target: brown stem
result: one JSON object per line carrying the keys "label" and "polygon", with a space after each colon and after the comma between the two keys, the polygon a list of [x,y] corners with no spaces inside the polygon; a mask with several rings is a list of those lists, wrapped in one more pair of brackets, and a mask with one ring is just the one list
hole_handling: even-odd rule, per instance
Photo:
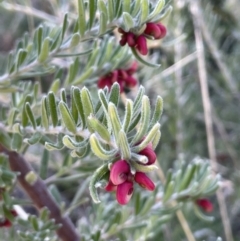
{"label": "brown stem", "polygon": [[0,152],[7,154],[9,158],[10,167],[12,171],[19,172],[18,180],[24,190],[29,196],[32,200],[37,208],[40,209],[46,207],[49,209],[51,218],[55,219],[56,223],[63,225],[56,231],[59,237],[63,241],[80,241],[80,238],[76,232],[74,227],[69,217],[63,217],[59,208],[49,193],[45,184],[42,180],[38,177],[37,181],[32,185],[28,183],[25,179],[25,177],[29,172],[33,170],[29,164],[21,155],[16,152],[10,151],[0,144]]}

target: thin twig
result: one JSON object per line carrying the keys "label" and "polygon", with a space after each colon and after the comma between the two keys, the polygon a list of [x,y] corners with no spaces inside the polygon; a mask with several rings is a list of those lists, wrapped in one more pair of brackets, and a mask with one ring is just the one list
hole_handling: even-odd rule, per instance
{"label": "thin twig", "polygon": [[61,23],[62,20],[55,17],[56,16],[50,15],[44,12],[34,8],[31,8],[27,6],[23,6],[18,4],[14,4],[3,2],[0,4],[0,8],[1,7],[9,11],[14,11],[23,13],[28,15],[33,16],[37,18],[45,20],[48,22],[57,24]]}
{"label": "thin twig", "polygon": [[[196,47],[198,51],[198,71],[201,89],[202,100],[203,102],[204,116],[206,127],[207,138],[208,150],[210,158],[210,162],[213,170],[217,173],[217,162],[216,157],[215,140],[214,136],[212,119],[211,106],[211,102],[208,87],[206,67],[204,52],[204,47],[199,20],[201,17],[199,13],[200,6],[198,5],[198,1],[192,0],[190,6],[190,10],[193,16],[193,18],[195,37]],[[224,197],[221,189],[219,189],[216,194],[219,205],[220,211],[226,238],[227,241],[233,241],[232,231],[231,228],[230,221],[228,216],[227,209]]]}
{"label": "thin twig", "polygon": [[16,152],[10,151],[0,144],[0,152],[7,154],[9,158],[9,162],[11,170],[15,172],[19,172],[18,181],[21,185],[24,190],[32,200],[37,208],[40,209],[46,207],[49,209],[51,218],[55,219],[56,223],[62,225],[56,232],[61,240],[66,241],[80,241],[80,238],[77,233],[70,219],[66,216],[62,216],[60,209],[52,198],[46,187],[45,183],[38,177],[36,181],[32,184],[28,183],[25,178],[27,174],[33,170],[30,165],[21,155]]}

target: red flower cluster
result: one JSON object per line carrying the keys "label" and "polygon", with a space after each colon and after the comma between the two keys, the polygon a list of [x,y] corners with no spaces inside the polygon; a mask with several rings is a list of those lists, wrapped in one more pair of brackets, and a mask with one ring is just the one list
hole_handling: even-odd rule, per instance
{"label": "red flower cluster", "polygon": [[138,82],[132,75],[136,72],[137,68],[137,64],[135,61],[129,69],[124,70],[124,69],[115,70],[108,74],[102,77],[98,80],[98,87],[100,88],[104,88],[106,85],[109,89],[116,81],[120,86],[120,92],[122,93],[124,90],[124,88],[131,88],[136,86]]}
{"label": "red flower cluster", "polygon": [[[1,220],[0,221],[0,227],[7,227],[8,228],[12,226],[12,225],[11,221],[6,218],[5,218]],[[18,215],[16,211],[14,209],[10,211],[13,216],[16,217]]]}
{"label": "red flower cluster", "polygon": [[[110,192],[112,191],[116,191],[116,198],[119,204],[124,205],[128,203],[133,193],[134,187],[134,181],[139,184],[142,188],[152,191],[155,189],[155,186],[151,179],[144,173],[143,172],[139,172],[137,171],[134,176],[130,170],[130,166],[128,162],[125,160],[117,160],[112,166],[110,172],[110,178],[105,190]],[[153,164],[156,160],[156,155],[152,149],[149,145],[140,152],[139,153],[139,154],[144,155],[148,158],[148,162],[144,165],[149,165]]]}
{"label": "red flower cluster", "polygon": [[135,35],[134,33],[130,32],[125,32],[123,29],[119,28],[118,31],[122,34],[120,42],[119,42],[121,46],[123,46],[127,43],[130,47],[134,47],[143,55],[147,55],[148,52],[147,43],[146,37],[152,36],[154,39],[160,39],[165,37],[167,32],[166,27],[160,23],[156,23],[148,22],[150,23],[146,23],[146,27],[143,33],[139,35]]}
{"label": "red flower cluster", "polygon": [[197,199],[196,202],[197,205],[206,212],[212,212],[213,210],[213,204],[207,199]]}

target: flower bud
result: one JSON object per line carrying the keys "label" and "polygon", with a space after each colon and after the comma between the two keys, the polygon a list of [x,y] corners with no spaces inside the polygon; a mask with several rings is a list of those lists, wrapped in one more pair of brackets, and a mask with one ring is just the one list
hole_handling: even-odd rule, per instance
{"label": "flower bud", "polygon": [[133,193],[133,182],[132,182],[127,181],[117,186],[117,188],[116,197],[119,204],[123,205],[127,204],[130,200]]}
{"label": "flower bud", "polygon": [[152,36],[156,39],[159,39],[161,35],[161,30],[157,24],[153,23],[146,23],[146,28],[144,32],[146,34]]}
{"label": "flower bud", "polygon": [[160,23],[157,24],[157,25],[161,33],[159,37],[159,39],[164,38],[166,36],[167,32],[167,30],[165,26]]}
{"label": "flower bud", "polygon": [[128,175],[130,171],[130,167],[126,160],[119,160],[113,164],[110,171],[110,179],[114,185],[118,185],[126,181],[128,177]]}
{"label": "flower bud", "polygon": [[153,191],[155,189],[155,185],[152,181],[145,173],[141,172],[136,172],[134,179],[139,185],[145,189],[150,190],[148,191]]}
{"label": "flower bud", "polygon": [[196,199],[196,204],[206,212],[212,212],[213,210],[213,204],[207,199],[198,199],[197,201]]}
{"label": "flower bud", "polygon": [[127,42],[130,47],[134,47],[136,45],[135,36],[133,33],[129,32],[128,34],[127,32]]}
{"label": "flower bud", "polygon": [[147,43],[146,39],[144,35],[140,35],[140,37],[139,35],[136,41],[137,43],[136,47],[139,52],[143,55],[147,55],[148,51],[147,47]]}
{"label": "flower bud", "polygon": [[155,163],[156,159],[157,158],[155,153],[151,147],[148,146],[146,147],[141,151],[138,153],[138,154],[146,156],[148,159],[148,161],[146,165],[150,165],[154,163]]}

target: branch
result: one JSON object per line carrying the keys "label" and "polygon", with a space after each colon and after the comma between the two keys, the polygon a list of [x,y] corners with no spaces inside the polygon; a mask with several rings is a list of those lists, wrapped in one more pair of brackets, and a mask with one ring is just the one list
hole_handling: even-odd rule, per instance
{"label": "branch", "polygon": [[[194,31],[195,35],[196,49],[198,50],[198,54],[197,58],[198,62],[198,71],[201,89],[202,100],[203,104],[205,124],[206,126],[207,142],[210,161],[212,168],[217,173],[217,164],[215,144],[215,140],[213,128],[212,112],[211,107],[211,101],[208,86],[207,74],[206,67],[203,41],[201,29],[201,24],[200,22],[201,16],[199,12],[200,7],[197,1],[191,1],[190,10],[193,17]],[[219,189],[216,194],[219,205],[221,217],[222,218],[223,226],[226,238],[227,241],[233,241],[233,238],[230,221],[228,215],[226,203],[223,194],[222,189]]]}
{"label": "branch", "polygon": [[80,241],[80,238],[76,232],[74,227],[69,217],[63,217],[59,208],[49,193],[46,186],[43,181],[39,177],[33,185],[29,184],[25,179],[25,177],[29,172],[33,170],[29,164],[21,155],[16,152],[10,151],[0,144],[0,152],[7,154],[9,158],[9,162],[11,170],[16,172],[20,172],[20,175],[18,176],[18,180],[22,187],[32,200],[37,208],[40,209],[46,207],[49,209],[51,218],[55,219],[56,223],[63,225],[56,232],[62,241]]}

